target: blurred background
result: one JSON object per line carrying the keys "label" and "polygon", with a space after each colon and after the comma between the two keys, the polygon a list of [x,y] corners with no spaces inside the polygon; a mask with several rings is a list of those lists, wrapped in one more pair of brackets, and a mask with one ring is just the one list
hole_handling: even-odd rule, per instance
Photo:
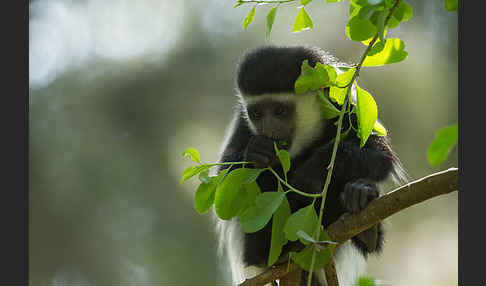
{"label": "blurred background", "polygon": [[[244,50],[266,44],[306,44],[319,46],[346,62],[357,62],[364,49],[363,45],[349,40],[344,34],[349,2],[327,4],[323,1],[312,1],[306,9],[314,22],[314,30],[291,34],[291,27],[297,12],[296,5],[280,5],[269,42],[265,40],[265,18],[271,6],[257,7],[255,20],[246,31],[242,29],[243,19],[253,6],[247,4],[233,9],[233,0],[136,0],[30,0],[29,33],[29,130],[30,150],[29,277],[31,286],[152,285],[230,285],[229,271],[216,255],[216,238],[211,214],[198,215],[193,208],[193,198],[197,185],[196,179],[180,185],[181,172],[192,163],[180,154],[188,147],[198,148],[205,163],[215,161],[235,104],[235,66]],[[431,173],[458,165],[457,150],[453,150],[448,160],[437,168],[430,167],[426,160],[426,148],[439,128],[457,122],[458,112],[457,12],[445,12],[442,0],[427,1],[409,0],[414,10],[413,18],[387,33],[399,37],[405,42],[409,57],[403,62],[387,66],[363,69],[358,82],[374,96],[378,104],[380,118],[388,128],[393,146],[413,180]],[[387,219],[386,245],[383,254],[369,259],[368,274],[388,285],[458,285],[458,225],[457,192],[415,205]],[[383,186],[383,193],[394,187],[389,182]]]}

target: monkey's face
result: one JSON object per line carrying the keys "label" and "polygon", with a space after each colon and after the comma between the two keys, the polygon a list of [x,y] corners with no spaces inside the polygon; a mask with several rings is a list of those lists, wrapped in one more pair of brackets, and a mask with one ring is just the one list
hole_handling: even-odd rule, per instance
{"label": "monkey's face", "polygon": [[263,135],[277,142],[284,140],[290,145],[294,134],[295,125],[296,107],[294,102],[290,101],[279,101],[268,98],[257,102],[258,103],[252,103],[247,105],[247,111],[249,120],[252,126],[251,126],[258,135]]}

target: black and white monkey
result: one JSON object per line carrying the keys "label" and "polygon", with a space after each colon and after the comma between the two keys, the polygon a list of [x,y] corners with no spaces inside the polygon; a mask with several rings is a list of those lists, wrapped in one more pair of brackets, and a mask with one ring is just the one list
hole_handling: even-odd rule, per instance
{"label": "black and white monkey", "polygon": [[[279,146],[289,151],[291,158],[291,168],[288,174],[289,183],[298,189],[311,193],[320,193],[323,188],[332,151],[333,142],[336,132],[335,119],[327,120],[323,118],[321,107],[314,94],[294,94],[294,84],[300,73],[302,61],[307,60],[313,68],[318,62],[338,67],[347,65],[339,62],[336,58],[317,48],[301,46],[280,47],[274,46],[266,46],[249,51],[244,55],[237,68],[237,96],[239,100],[234,117],[223,144],[220,162],[253,161],[255,167],[262,168],[269,165],[280,171],[279,161],[275,154],[273,142],[287,141],[286,146]],[[352,132],[339,145],[332,177],[325,204],[324,227],[334,222],[345,212],[356,213],[366,207],[368,203],[379,196],[378,184],[389,177],[402,178],[404,173],[398,158],[391,148],[386,137],[371,135],[364,147],[360,149],[358,136]],[[247,279],[264,271],[269,253],[271,232],[271,222],[263,229],[255,233],[243,233],[236,218],[229,221],[218,220],[220,254],[225,253],[229,259],[234,286]],[[381,223],[359,234],[336,249],[334,256],[340,286],[351,286],[365,270],[367,255],[381,252],[383,244],[383,227]],[[263,192],[277,190],[276,178],[269,172],[263,172],[256,181]],[[287,196],[292,212],[310,204],[313,199],[290,192]],[[316,274],[312,285],[326,285],[324,271],[320,270]],[[289,249],[295,246],[297,242],[286,244],[281,255],[288,254]],[[317,212],[320,205],[320,199],[315,204]],[[349,124],[349,120],[345,117],[344,124]],[[304,273],[303,282],[308,276]]]}

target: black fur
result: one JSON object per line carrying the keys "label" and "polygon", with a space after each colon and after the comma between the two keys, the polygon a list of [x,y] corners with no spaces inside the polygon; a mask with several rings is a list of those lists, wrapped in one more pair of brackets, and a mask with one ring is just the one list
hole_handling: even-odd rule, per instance
{"label": "black fur", "polygon": [[310,66],[315,67],[317,62],[329,64],[338,64],[337,59],[323,51],[317,48],[300,46],[282,47],[270,46],[266,46],[252,50],[244,55],[238,66],[237,73],[237,87],[242,94],[249,95],[259,95],[269,93],[294,92],[294,82],[300,74],[303,60],[308,60]]}
{"label": "black fur", "polygon": [[[323,223],[325,228],[346,212],[358,212],[379,195],[376,183],[380,182],[396,172],[395,166],[400,166],[399,159],[392,150],[386,137],[371,135],[363,148],[359,148],[360,142],[356,132],[352,131],[341,141],[338,147],[333,173],[327,195]],[[334,58],[323,52],[314,48],[298,47],[279,48],[275,47],[263,47],[247,54],[238,69],[238,88],[246,95],[257,95],[265,93],[293,92],[295,80],[300,72],[300,67],[303,60],[307,58],[312,66],[319,62],[325,63],[336,62]],[[288,174],[289,183],[298,189],[311,193],[318,193],[322,191],[331,157],[336,131],[335,118],[330,121],[323,130],[319,130],[321,135],[299,154],[291,159],[291,168]],[[260,135],[252,134],[241,106],[240,108],[235,127],[220,160],[225,162],[250,160],[273,164],[279,161],[271,156],[275,156],[271,140]],[[265,266],[270,246],[271,223],[256,233],[244,234],[244,262],[248,265]],[[384,239],[383,225],[379,224],[352,238],[353,243],[366,256],[371,253],[377,253],[381,251]],[[275,177],[268,171],[262,173],[257,181],[263,192],[278,190]],[[292,212],[312,203],[312,199],[289,191],[287,196]],[[292,248],[299,247],[298,243],[289,243],[284,247],[283,254],[287,253]],[[346,130],[350,120],[345,117],[343,123]],[[315,207],[318,212],[320,205],[320,200],[316,200]],[[274,170],[281,173],[281,167]],[[356,118],[352,117],[355,126]]]}
{"label": "black fur", "polygon": [[[384,137],[371,135],[364,147],[360,149],[358,136],[353,131],[339,144],[332,177],[326,200],[323,224],[325,228],[346,212],[357,211],[367,205],[360,206],[351,211],[342,200],[342,195],[348,183],[360,185],[364,180],[374,184],[385,179],[394,172],[394,165],[400,162],[389,146],[388,140]],[[333,124],[329,124],[330,127],[322,132],[321,139],[315,142],[301,154],[291,160],[291,168],[288,174],[289,183],[296,188],[311,193],[320,193],[324,185],[326,175],[332,152],[333,142],[331,138],[335,136],[336,130]],[[265,228],[258,232],[251,234],[245,234],[245,245],[244,258],[246,265],[265,265],[270,246],[271,226],[271,221]],[[223,154],[222,162],[241,161],[247,160],[245,155],[250,138],[254,137],[243,119],[239,119],[239,125]],[[353,238],[353,242],[365,256],[373,252],[378,253],[382,248],[384,238],[382,225],[378,223],[376,247],[370,251],[364,242],[358,238]],[[275,177],[269,172],[263,172],[257,181],[263,192],[277,190],[277,183]],[[291,192],[286,195],[293,212],[310,204],[312,199]],[[320,205],[320,200],[316,200],[316,212]],[[376,186],[367,189],[373,192],[377,191]],[[293,246],[289,244],[285,249]],[[277,173],[282,171],[276,168]]]}

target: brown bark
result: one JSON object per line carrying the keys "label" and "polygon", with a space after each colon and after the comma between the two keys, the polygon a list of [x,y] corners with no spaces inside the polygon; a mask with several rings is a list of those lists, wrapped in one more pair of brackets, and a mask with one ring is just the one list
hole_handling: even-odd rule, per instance
{"label": "brown bark", "polygon": [[[335,242],[342,243],[364,230],[376,224],[386,218],[406,208],[424,201],[431,198],[458,190],[458,168],[451,168],[447,170],[432,174],[402,186],[384,195],[373,201],[363,210],[359,213],[355,214],[346,213],[326,229],[330,238]],[[240,286],[261,286],[281,278],[298,269],[298,265],[293,262],[289,264],[284,264],[274,267],[259,275],[243,282]],[[333,273],[334,264],[325,267],[326,275],[328,271],[331,280],[335,277],[337,283],[337,278]]]}

